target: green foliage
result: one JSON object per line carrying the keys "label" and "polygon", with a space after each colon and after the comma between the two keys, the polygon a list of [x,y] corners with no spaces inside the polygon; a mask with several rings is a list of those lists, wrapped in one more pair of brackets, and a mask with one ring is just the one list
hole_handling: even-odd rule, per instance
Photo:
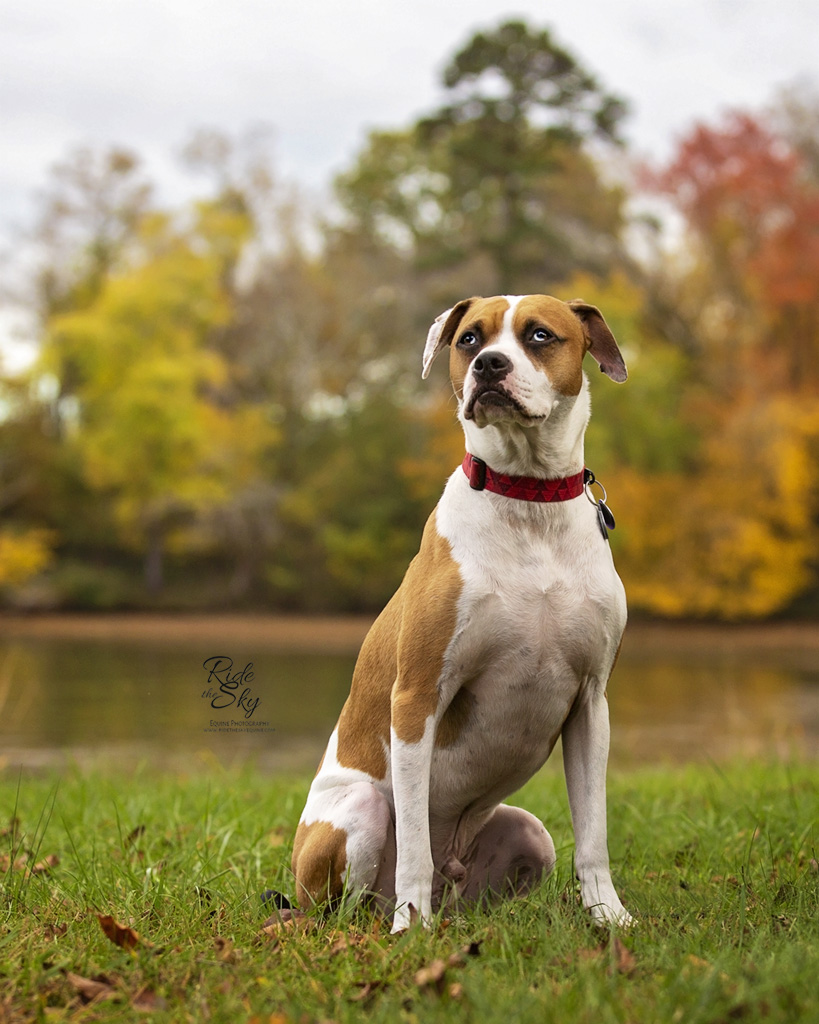
{"label": "green foliage", "polygon": [[383,605],[399,583],[420,542],[421,529],[430,508],[414,491],[404,463],[413,451],[423,450],[426,441],[424,428],[402,408],[382,399],[349,410],[344,417],[303,426],[313,437],[299,458],[308,468],[283,500],[280,511],[287,542],[282,544],[276,579],[289,582],[309,610],[341,609],[359,611]]}

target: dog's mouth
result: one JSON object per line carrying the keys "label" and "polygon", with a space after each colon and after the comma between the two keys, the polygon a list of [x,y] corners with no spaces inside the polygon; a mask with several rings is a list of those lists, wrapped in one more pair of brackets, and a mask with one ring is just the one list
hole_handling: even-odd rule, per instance
{"label": "dog's mouth", "polygon": [[516,418],[520,417],[527,421],[542,418],[532,416],[523,406],[520,402],[506,391],[496,385],[486,385],[473,393],[470,397],[464,410],[464,417],[468,420],[475,420],[476,406],[480,409],[482,419],[493,418],[492,411],[497,410],[507,410]]}

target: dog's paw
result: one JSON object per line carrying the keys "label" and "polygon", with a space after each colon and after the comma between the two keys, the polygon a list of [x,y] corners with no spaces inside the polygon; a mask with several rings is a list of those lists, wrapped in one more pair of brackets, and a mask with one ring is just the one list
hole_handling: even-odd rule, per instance
{"label": "dog's paw", "polygon": [[420,914],[413,903],[407,902],[396,909],[391,930],[391,934],[398,934],[407,930],[411,927],[419,923],[425,928],[430,928],[429,914]]}
{"label": "dog's paw", "polygon": [[625,930],[629,929],[636,924],[635,918],[617,901],[616,905],[598,904],[588,908],[595,924],[601,927],[615,927]]}

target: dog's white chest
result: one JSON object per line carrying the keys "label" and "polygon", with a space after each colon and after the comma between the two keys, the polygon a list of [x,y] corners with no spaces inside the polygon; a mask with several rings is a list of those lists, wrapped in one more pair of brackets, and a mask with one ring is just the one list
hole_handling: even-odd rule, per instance
{"label": "dog's white chest", "polygon": [[604,689],[625,624],[625,596],[606,543],[598,531],[594,510],[584,499],[546,510],[528,504],[519,505],[472,492],[456,474],[450,481],[437,513],[438,528],[449,540],[463,578],[457,625],[447,656],[447,679],[456,697],[452,716],[459,728],[442,731],[447,743],[437,755],[447,769],[434,775],[448,780],[440,799],[466,805],[479,796],[494,800],[513,790],[541,766],[550,753],[568,715],[584,688]]}

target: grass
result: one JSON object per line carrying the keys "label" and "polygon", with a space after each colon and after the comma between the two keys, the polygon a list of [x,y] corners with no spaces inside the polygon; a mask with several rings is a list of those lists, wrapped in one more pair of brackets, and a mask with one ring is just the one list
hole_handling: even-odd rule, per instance
{"label": "grass", "polygon": [[642,770],[609,778],[610,842],[616,885],[640,924],[622,937],[598,931],[579,906],[571,869],[572,841],[564,787],[556,768],[545,771],[518,795],[518,801],[545,819],[559,849],[556,873],[526,900],[452,914],[426,933],[416,927],[398,937],[364,910],[338,910],[325,921],[312,917],[298,930],[260,931],[266,914],[258,894],[268,887],[290,892],[289,847],[308,783],[199,765],[184,777],[142,771],[77,771],[61,777],[0,773],[0,1022],[56,1021],[373,1022],[650,1022],[819,1021],[819,765],[743,763],[726,768],[711,766]]}

